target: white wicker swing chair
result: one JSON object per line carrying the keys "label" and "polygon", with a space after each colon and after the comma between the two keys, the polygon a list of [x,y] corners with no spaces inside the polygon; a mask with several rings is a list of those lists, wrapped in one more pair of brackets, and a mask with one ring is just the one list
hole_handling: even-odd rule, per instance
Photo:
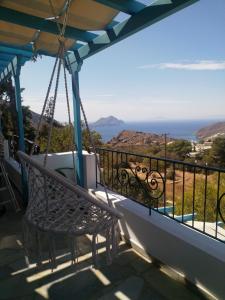
{"label": "white wicker swing chair", "polygon": [[[58,90],[60,73],[62,66],[64,78],[66,99],[70,129],[73,132],[73,127],[71,122],[67,80],[66,73],[66,64],[70,71],[77,96],[77,100],[82,111],[87,129],[89,134],[90,142],[94,150],[97,166],[100,171],[100,166],[93,141],[90,132],[86,116],[79,94],[79,89],[74,75],[71,71],[71,65],[66,63],[66,55],[64,34],[71,0],[68,0],[64,18],[63,27],[59,26],[59,49],[56,57],[42,111],[39,121],[36,136],[33,145],[35,145],[38,138],[44,114],[48,110],[47,116],[50,120],[49,125],[47,144],[43,166],[33,158],[19,151],[18,155],[28,177],[28,205],[24,219],[24,247],[26,252],[27,262],[29,265],[29,259],[32,255],[34,249],[36,262],[40,266],[43,260],[42,255],[42,237],[47,238],[48,242],[48,246],[49,258],[52,264],[52,268],[56,267],[55,239],[59,236],[68,237],[72,261],[76,260],[78,251],[77,238],[82,235],[88,234],[92,236],[92,255],[95,266],[97,263],[97,252],[98,234],[103,234],[106,238],[106,252],[107,262],[110,263],[116,251],[117,245],[117,228],[118,220],[122,215],[114,208],[108,196],[105,184],[103,184],[105,191],[108,205],[88,193],[88,191],[79,186],[74,184],[69,180],[54,171],[47,168],[46,166],[51,140],[56,102]],[[54,94],[49,107],[47,105],[53,81],[56,73],[56,77]],[[72,134],[71,140],[72,144],[73,169],[75,170],[74,151],[75,147],[74,139]]]}
{"label": "white wicker swing chair", "polygon": [[28,178],[28,205],[24,219],[24,245],[27,261],[29,265],[29,257],[31,256],[30,249],[35,249],[35,258],[39,267],[42,263],[42,252],[41,237],[45,234],[48,240],[49,252],[49,259],[52,264],[52,268],[56,268],[56,255],[54,247],[55,243],[54,239],[61,236],[68,237],[70,244],[71,259],[75,262],[77,258],[76,255],[78,252],[76,238],[82,235],[88,234],[92,236],[92,255],[95,266],[97,264],[97,242],[98,244],[97,234],[103,234],[106,239],[106,246],[107,262],[110,263],[117,246],[116,227],[118,220],[122,215],[114,208],[110,207],[102,201],[91,196],[86,190],[79,186],[74,184],[56,172],[43,166],[33,158],[20,151],[18,153],[21,162],[26,169]]}

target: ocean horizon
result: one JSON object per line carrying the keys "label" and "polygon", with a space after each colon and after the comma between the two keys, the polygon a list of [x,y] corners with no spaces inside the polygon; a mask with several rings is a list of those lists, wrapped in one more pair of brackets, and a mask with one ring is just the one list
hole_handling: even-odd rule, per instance
{"label": "ocean horizon", "polygon": [[139,122],[125,122],[124,124],[113,126],[92,126],[91,124],[91,129],[95,130],[100,133],[104,142],[107,142],[117,135],[123,130],[129,130],[145,132],[149,133],[162,134],[166,134],[172,138],[183,139],[191,141],[197,141],[198,139],[196,135],[196,132],[203,127],[207,126],[220,121],[221,120],[185,120],[181,121],[176,120],[174,121],[161,121]]}

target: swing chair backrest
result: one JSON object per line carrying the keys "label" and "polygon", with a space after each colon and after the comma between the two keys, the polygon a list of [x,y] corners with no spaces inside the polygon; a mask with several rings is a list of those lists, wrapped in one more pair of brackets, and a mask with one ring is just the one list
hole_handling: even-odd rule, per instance
{"label": "swing chair backrest", "polygon": [[41,164],[34,159],[19,150],[18,155],[27,172],[28,180],[28,205],[25,217],[28,222],[44,231],[50,231],[60,233],[65,233],[78,235],[87,234],[92,234],[102,232],[117,222],[122,216],[116,209],[107,205],[99,199],[93,197],[86,190],[79,186],[74,184],[63,176],[54,171],[42,166]]}

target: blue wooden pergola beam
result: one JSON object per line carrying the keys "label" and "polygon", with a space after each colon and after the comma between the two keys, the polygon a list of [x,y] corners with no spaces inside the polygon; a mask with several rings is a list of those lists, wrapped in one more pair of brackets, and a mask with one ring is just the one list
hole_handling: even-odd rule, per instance
{"label": "blue wooden pergola beam", "polygon": [[[21,57],[17,56],[16,55],[11,63],[12,75],[14,77],[15,89],[15,94],[17,117],[18,128],[19,138],[19,150],[25,152],[25,141],[24,128],[24,124],[22,106],[21,88],[20,83],[20,76],[21,68],[24,63],[24,59]],[[23,165],[21,165],[21,177],[23,192],[23,200],[26,205],[27,203],[27,190],[28,192],[27,185],[27,179],[26,172]]]}
{"label": "blue wooden pergola beam", "polygon": [[[75,137],[77,142],[78,150],[76,169],[77,173],[78,183],[83,186],[83,168],[82,147],[80,119],[79,90],[79,83],[78,72],[83,60],[145,28],[182,9],[200,0],[196,0],[165,0],[159,0],[149,6],[147,6],[135,0],[95,0],[95,1],[124,12],[132,16],[121,23],[113,22],[107,25],[106,33],[100,35],[68,26],[67,25],[65,37],[85,42],[85,45],[77,44],[73,47],[73,53],[66,52],[67,65],[71,65],[73,94],[74,114],[74,124],[76,129],[76,133]],[[9,76],[13,75],[15,80],[17,108],[19,118],[20,138],[20,147],[24,152],[24,134],[21,128],[23,124],[19,77],[21,65],[32,56],[33,52],[32,45],[28,45],[24,47],[18,47],[3,45],[0,44],[0,51],[12,55],[16,55],[0,74],[0,80],[3,80]],[[20,25],[37,30],[58,35],[58,29],[55,21],[49,20],[12,10],[7,8],[1,7],[0,12],[0,20]],[[51,56],[55,56],[40,50],[38,53]],[[26,177],[22,175],[25,187],[26,185]],[[5,66],[3,61],[3,67]]]}
{"label": "blue wooden pergola beam", "polygon": [[[14,46],[3,43],[0,43],[0,81],[1,81],[5,79],[9,76],[11,76],[11,68],[9,72],[9,70],[11,63],[15,56],[17,56],[21,57],[21,63],[23,64],[27,61],[31,59],[34,54],[33,51],[32,45],[27,45],[19,47],[20,46]],[[38,53],[37,54],[50,56],[55,57],[55,55],[41,50],[40,50],[36,52]],[[79,49],[84,44],[76,44],[76,45],[75,49]]]}
{"label": "blue wooden pergola beam", "polygon": [[[19,55],[25,57],[30,58],[35,54],[45,55],[48,56],[55,57],[55,55],[46,51],[41,50],[37,50],[34,54],[33,49],[31,44],[23,46],[21,46],[9,45],[4,43],[0,43],[0,52],[2,52],[10,54],[16,56],[14,55]],[[78,50],[84,44],[78,44],[77,46],[72,49]]]}
{"label": "blue wooden pergola beam", "polygon": [[137,1],[131,0],[94,0],[94,1],[105,5],[123,12],[128,14],[133,15],[139,12],[147,6]]}
{"label": "blue wooden pergola beam", "polygon": [[[1,6],[0,13],[0,20],[27,27],[30,28],[57,35],[59,34],[58,28],[56,22],[38,17],[13,10],[8,8],[2,7]],[[65,33],[65,37],[68,38],[85,42],[89,42],[98,36],[97,34],[86,31],[69,26],[67,26]]]}
{"label": "blue wooden pergola beam", "polygon": [[[14,75],[14,70],[18,69],[17,68],[18,58],[19,56],[19,62],[20,68],[24,65],[26,61],[30,60],[30,58],[32,55],[32,53],[31,52],[29,57],[27,57],[20,55],[10,55],[11,59],[7,61],[1,62],[1,58],[0,60],[0,81],[4,80],[13,75]],[[2,50],[0,45],[0,52],[2,58],[3,53],[2,55]]]}
{"label": "blue wooden pergola beam", "polygon": [[10,55],[0,51],[0,60],[3,61],[9,61],[13,59],[13,55]]}
{"label": "blue wooden pergola beam", "polygon": [[115,26],[104,34],[99,36],[73,53],[69,54],[69,60],[70,64],[77,64],[77,59],[83,60],[103,50],[143,29],[169,16],[182,9],[199,1],[200,0],[173,0],[173,2],[164,4],[156,5],[155,4],[144,8],[138,13],[124,21]]}
{"label": "blue wooden pergola beam", "polygon": [[21,56],[29,58],[32,57],[33,53],[32,47],[31,45],[18,47],[19,46],[14,46],[3,44],[5,43],[0,43],[0,52],[3,53],[14,56],[17,55],[21,55]]}
{"label": "blue wooden pergola beam", "polygon": [[15,83],[15,92],[16,104],[16,108],[18,117],[18,121],[19,139],[19,150],[25,152],[24,136],[23,117],[22,111],[21,96],[20,77],[21,67],[23,64],[23,63],[20,57],[15,56],[15,57],[11,63],[12,73]]}

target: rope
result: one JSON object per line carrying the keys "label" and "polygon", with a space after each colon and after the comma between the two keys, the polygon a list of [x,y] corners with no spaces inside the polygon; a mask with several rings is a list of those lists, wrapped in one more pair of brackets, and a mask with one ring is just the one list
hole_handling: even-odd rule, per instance
{"label": "rope", "polygon": [[50,144],[51,140],[53,125],[54,121],[54,117],[56,102],[57,95],[58,91],[58,88],[60,73],[62,61],[62,56],[63,46],[63,42],[60,46],[60,59],[58,65],[57,75],[56,80],[56,84],[54,94],[53,102],[52,113],[50,127],[48,134],[47,145],[44,160],[44,166],[46,166],[48,153],[49,151]]}
{"label": "rope", "polygon": [[51,0],[49,0],[49,4],[54,17],[56,21],[56,24],[58,28],[59,32],[61,32],[61,30],[62,30],[60,25],[58,21],[57,15],[55,11],[54,7]]}
{"label": "rope", "polygon": [[68,0],[67,5],[66,11],[64,19],[63,26],[62,30],[61,35],[64,37],[67,24],[68,20],[68,16],[71,2],[73,0]]}
{"label": "rope", "polygon": [[[30,170],[29,177],[29,186],[31,187],[29,197],[28,207],[25,218],[27,222],[27,229],[29,229],[30,224],[33,225],[33,233],[36,233],[35,245],[38,265],[41,265],[42,259],[41,253],[42,249],[40,241],[39,231],[47,234],[49,247],[49,258],[52,265],[52,269],[56,267],[56,256],[54,235],[59,232],[65,235],[74,236],[88,233],[93,235],[92,248],[92,253],[95,263],[97,263],[97,234],[104,232],[109,228],[109,232],[114,233],[114,223],[121,217],[120,213],[110,207],[112,204],[109,199],[105,185],[104,186],[108,201],[108,206],[97,199],[92,197],[82,188],[73,184],[58,174],[46,168],[46,164],[52,135],[56,102],[58,90],[61,67],[63,67],[67,106],[70,128],[72,129],[66,72],[65,65],[65,41],[64,37],[68,15],[69,6],[71,1],[68,1],[62,30],[60,26],[59,48],[53,69],[44,105],[38,127],[38,132],[35,141],[39,135],[41,123],[46,107],[53,80],[56,72],[56,80],[55,84],[54,95],[50,109],[50,123],[46,150],[44,160],[44,167],[22,152],[17,153],[19,156],[26,168]],[[71,72],[75,90],[85,121],[91,145],[93,147],[97,165],[100,171],[100,165],[83,106],[79,94],[78,83],[74,78],[73,72]],[[73,241],[71,247],[72,261],[76,261],[77,251],[77,243]],[[25,248],[27,249],[32,239],[28,230],[25,239]],[[110,251],[110,244],[114,241],[108,238],[108,244],[107,251]],[[72,148],[74,168],[75,168],[74,157],[73,149]],[[54,10],[51,0],[49,0],[52,8]],[[45,200],[45,205],[42,201]]]}
{"label": "rope", "polygon": [[[46,152],[44,161],[44,165],[46,165],[47,159],[47,155],[49,150],[50,142],[49,137],[51,138],[52,131],[52,127],[54,122],[54,114],[57,95],[59,78],[61,66],[62,61],[63,61],[63,65],[65,64],[63,56],[64,56],[64,40],[61,38],[64,36],[67,22],[68,18],[68,13],[71,1],[68,1],[62,28],[61,28],[55,13],[54,7],[51,0],[49,0],[49,3],[53,14],[56,20],[60,35],[59,40],[59,47],[54,65],[51,76],[44,103],[41,115],[39,119],[38,125],[35,136],[35,139],[31,149],[30,155],[32,155],[33,154],[35,145],[36,145],[39,138],[41,125],[46,108],[53,81],[55,75],[56,67],[58,63],[58,62],[60,58],[60,62],[58,66],[57,78],[56,81],[55,94],[53,100],[53,108],[51,116],[51,123],[48,135],[48,139]],[[67,103],[69,119],[69,123],[71,124],[70,111],[68,100],[68,94],[67,81],[65,76],[64,74],[66,92],[67,96]],[[74,160],[74,152],[73,154],[73,162]]]}
{"label": "rope", "polygon": [[69,101],[68,88],[66,72],[65,64],[65,60],[63,58],[63,63],[64,79],[65,84],[66,98],[67,104],[68,116],[69,120],[70,132],[72,137],[71,141],[72,141],[70,146],[71,146],[72,151],[73,165],[74,171],[75,169],[75,165],[74,150],[74,146],[76,146],[74,138],[73,126],[71,121],[70,106]]}
{"label": "rope", "polygon": [[[50,7],[55,18],[59,32],[60,37],[59,35],[60,50],[58,54],[60,56],[60,60],[59,62],[57,75],[56,82],[54,97],[53,101],[52,116],[49,133],[48,134],[47,146],[44,161],[44,166],[46,166],[47,158],[49,150],[52,133],[53,126],[54,120],[54,116],[56,101],[58,90],[59,79],[61,67],[61,64],[63,64],[64,74],[64,79],[66,94],[67,105],[70,128],[72,128],[71,125],[70,108],[69,104],[68,89],[66,74],[65,69],[64,52],[65,54],[65,43],[64,36],[68,19],[68,14],[71,2],[71,0],[68,0],[62,27],[60,26],[53,4],[51,0],[49,0]],[[77,147],[72,147],[73,165],[75,170],[74,149]],[[72,143],[75,145],[74,139],[72,137]]]}
{"label": "rope", "polygon": [[[44,160],[44,166],[46,166],[47,158],[48,153],[51,139],[55,108],[58,86],[60,72],[62,60],[63,61],[64,77],[66,93],[67,106],[69,119],[70,128],[72,128],[71,123],[69,101],[68,92],[68,88],[65,67],[65,58],[64,54],[65,50],[64,39],[65,32],[68,19],[68,14],[71,2],[71,0],[68,0],[64,19],[62,29],[58,20],[52,1],[53,0],[49,0],[50,7],[55,18],[59,32],[60,37],[59,38],[60,47],[59,48],[59,52],[57,56],[60,56],[60,61],[58,67],[56,82],[55,91],[53,102],[53,110],[50,128],[48,136],[48,142]],[[101,169],[99,159],[89,126],[84,108],[79,93],[79,89],[76,81],[74,77],[74,73],[72,71],[71,65],[68,63],[69,68],[72,75],[72,80],[76,91],[77,97],[76,97],[82,112],[87,130],[91,146],[93,150],[98,170],[101,174]],[[103,177],[102,183],[107,200],[109,206],[113,206],[108,194],[107,189],[105,182]],[[72,148],[74,170],[75,169],[75,165],[73,149]],[[47,101],[46,99],[45,104],[43,109],[44,111]],[[75,141],[73,138],[73,143],[75,146]],[[56,62],[54,67],[56,66],[57,62]],[[48,99],[48,97],[45,98]]]}
{"label": "rope", "polygon": [[[34,151],[35,143],[36,145],[40,134],[40,129],[46,107],[50,92],[54,76],[55,72],[59,57],[57,53],[57,55],[53,68],[50,80],[47,91],[44,103],[42,110],[41,116],[40,116],[38,124],[35,135],[35,139],[31,150],[30,155],[32,155]],[[58,52],[58,54],[60,50],[60,46]]]}
{"label": "rope", "polygon": [[56,21],[56,22],[58,29],[60,37],[64,37],[67,24],[68,18],[68,14],[70,7],[71,1],[73,0],[68,0],[67,2],[67,6],[66,8],[64,17],[62,26],[61,28],[61,24],[59,22],[59,18],[58,18],[52,2],[52,0],[49,0],[50,7],[53,15]]}
{"label": "rope", "polygon": [[[87,129],[88,134],[91,146],[93,149],[94,154],[98,170],[101,174],[101,169],[100,164],[99,157],[98,157],[94,141],[93,140],[90,129],[87,119],[85,111],[79,93],[79,89],[77,85],[77,83],[75,79],[74,74],[72,71],[71,65],[69,64],[68,63],[71,75],[72,73],[72,80],[76,91],[77,99],[79,102],[84,119],[85,125]],[[108,194],[106,185],[104,180],[104,176],[103,175],[102,182],[103,188],[106,195],[107,201],[109,206],[113,207],[112,203],[111,199],[110,199]]]}

